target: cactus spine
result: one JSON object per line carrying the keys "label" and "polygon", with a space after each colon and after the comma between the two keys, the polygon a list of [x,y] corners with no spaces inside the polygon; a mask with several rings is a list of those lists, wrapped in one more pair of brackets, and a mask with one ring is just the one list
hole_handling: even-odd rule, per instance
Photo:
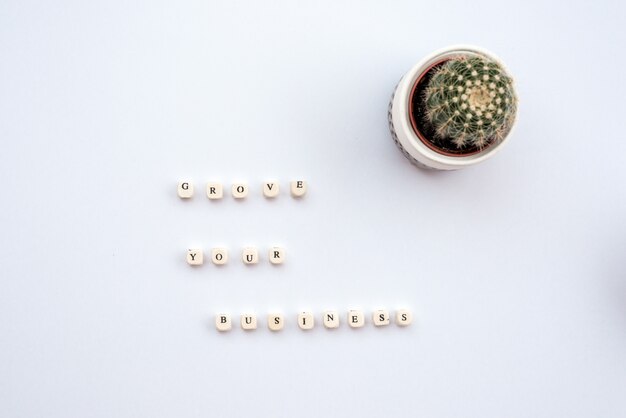
{"label": "cactus spine", "polygon": [[471,147],[482,149],[489,145],[500,142],[508,133],[515,119],[517,104],[517,100],[512,79],[498,63],[483,56],[463,55],[447,61],[435,70],[425,91],[424,98],[426,111],[425,118],[435,130],[438,139],[448,139],[459,149]]}

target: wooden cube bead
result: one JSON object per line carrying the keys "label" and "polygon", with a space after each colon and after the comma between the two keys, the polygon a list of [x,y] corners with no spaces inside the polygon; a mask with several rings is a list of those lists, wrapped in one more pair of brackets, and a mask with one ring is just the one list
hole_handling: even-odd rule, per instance
{"label": "wooden cube bead", "polygon": [[194,189],[193,184],[188,181],[180,181],[177,188],[177,193],[180,198],[183,199],[188,199],[192,197],[194,192]]}
{"label": "wooden cube bead", "polygon": [[307,182],[303,180],[298,180],[294,181],[291,181],[290,185],[291,195],[294,197],[301,197],[305,195],[307,191]]}
{"label": "wooden cube bead", "polygon": [[222,199],[223,197],[223,187],[221,183],[215,182],[208,182],[207,185],[206,190],[207,198],[211,200],[215,200]]}
{"label": "wooden cube bead", "polygon": [[188,249],[186,259],[188,264],[193,266],[202,265],[203,263],[203,253],[201,249]]}
{"label": "wooden cube bead", "polygon": [[365,322],[364,315],[362,311],[360,310],[350,310],[348,313],[348,323],[350,327],[355,328],[360,328],[364,326]]}
{"label": "wooden cube bead", "polygon": [[217,314],[215,318],[215,324],[218,331],[222,331],[222,332],[231,330],[232,326],[231,317],[230,315],[225,313],[220,313],[222,314]]}

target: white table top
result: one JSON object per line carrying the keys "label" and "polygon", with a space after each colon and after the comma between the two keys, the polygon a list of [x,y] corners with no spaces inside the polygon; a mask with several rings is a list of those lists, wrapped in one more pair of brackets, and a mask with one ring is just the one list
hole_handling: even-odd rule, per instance
{"label": "white table top", "polygon": [[[378,417],[577,418],[626,416],[626,271],[625,107],[623,3],[617,2],[381,2],[135,2],[115,1],[45,3],[19,0],[0,4],[0,174],[3,184],[0,229],[0,416],[7,417]],[[400,75],[430,51],[454,43],[477,44],[499,54],[516,77],[520,101],[519,125],[507,147],[491,160],[462,172],[428,173],[411,166],[391,142],[386,121],[387,102]],[[411,307],[416,319],[411,327],[315,329],[305,333],[294,326],[297,311],[366,310]],[[288,259],[280,268],[264,262],[250,268],[237,261],[241,246],[284,246]],[[260,329],[217,334],[212,316],[219,311],[258,313]],[[184,261],[187,247],[230,247],[229,265],[191,268]],[[221,202],[208,202],[202,191],[209,179],[224,182],[227,196]],[[268,332],[263,314],[281,310],[289,321],[281,334]],[[281,181],[282,192],[274,202],[262,198],[260,184],[269,177]],[[287,182],[298,177],[309,181],[309,192],[303,200],[289,198]],[[176,183],[191,178],[196,186],[196,197],[187,203],[176,198]],[[252,189],[244,202],[228,197],[230,182],[246,180]]]}

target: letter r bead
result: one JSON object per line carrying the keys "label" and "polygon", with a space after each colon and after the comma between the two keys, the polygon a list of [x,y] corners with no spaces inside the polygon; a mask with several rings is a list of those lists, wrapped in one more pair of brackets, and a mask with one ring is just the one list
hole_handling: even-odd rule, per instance
{"label": "letter r bead", "polygon": [[223,187],[221,183],[215,182],[208,182],[207,185],[206,190],[207,198],[211,200],[215,200],[222,199],[223,195]]}
{"label": "letter r bead", "polygon": [[269,259],[271,264],[276,264],[274,265],[282,264],[284,261],[285,257],[285,253],[283,248],[277,247],[272,247],[269,251]]}
{"label": "letter r bead", "polygon": [[339,328],[339,315],[337,311],[325,311],[323,314],[323,322],[325,327],[329,329]]}

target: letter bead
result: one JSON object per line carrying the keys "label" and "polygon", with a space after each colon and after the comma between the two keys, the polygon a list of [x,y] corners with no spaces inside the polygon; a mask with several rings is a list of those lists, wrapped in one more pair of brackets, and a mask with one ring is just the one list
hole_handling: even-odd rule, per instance
{"label": "letter bead", "polygon": [[246,183],[234,183],[232,186],[232,194],[235,199],[242,199],[246,197],[248,193],[248,187]]}
{"label": "letter bead", "polygon": [[222,332],[231,330],[232,326],[231,318],[229,314],[222,313],[215,316],[215,323],[217,330]]}
{"label": "letter bead", "polygon": [[177,190],[178,196],[182,199],[188,199],[192,197],[194,192],[194,189],[193,184],[187,181],[183,181],[178,184],[178,186]]}
{"label": "letter bead", "polygon": [[412,313],[407,309],[401,309],[397,311],[396,316],[396,321],[397,325],[402,326],[407,326],[411,324],[413,320]]}
{"label": "letter bead", "polygon": [[282,314],[277,313],[273,313],[268,315],[268,328],[272,331],[279,331],[283,329],[284,325],[284,318]]}
{"label": "letter bead", "polygon": [[187,263],[194,266],[203,264],[203,253],[201,249],[189,249],[187,252]]}
{"label": "letter bead", "polygon": [[314,326],[314,318],[312,313],[310,312],[302,312],[298,314],[298,326],[303,330],[308,330],[313,328]]}
{"label": "letter bead", "polygon": [[375,326],[385,326],[389,324],[390,322],[390,316],[388,311],[386,310],[377,310],[373,312],[372,316],[373,322]]}
{"label": "letter bead", "polygon": [[248,247],[243,249],[242,257],[244,264],[257,264],[259,260],[258,251],[256,248],[252,247]]}
{"label": "letter bead", "polygon": [[242,329],[247,330],[255,330],[257,327],[257,319],[255,314],[242,314],[241,317],[241,325]]}
{"label": "letter bead", "polygon": [[364,326],[365,321],[363,312],[359,310],[350,310],[348,313],[348,322],[350,327],[355,328],[360,328]]}
{"label": "letter bead", "polygon": [[277,247],[272,247],[269,251],[269,257],[270,263],[277,265],[283,263],[285,258],[285,252],[283,248]]}
{"label": "letter bead", "polygon": [[211,256],[212,262],[216,265],[223,265],[227,263],[228,261],[228,253],[227,249],[223,248],[214,248],[213,247]]}
{"label": "letter bead", "polygon": [[276,197],[279,193],[279,183],[274,181],[268,181],[263,184],[263,192],[264,196],[268,198],[272,198]]}
{"label": "letter bead", "polygon": [[207,185],[206,190],[207,198],[211,200],[213,200],[222,199],[223,195],[223,187],[221,183],[215,182],[208,182]]}
{"label": "letter bead", "polygon": [[325,327],[329,329],[339,328],[339,315],[337,311],[332,310],[330,311],[325,311],[323,314],[323,322]]}
{"label": "letter bead", "polygon": [[307,191],[307,182],[302,180],[297,180],[290,183],[290,187],[291,193],[293,197],[301,197],[305,195]]}

